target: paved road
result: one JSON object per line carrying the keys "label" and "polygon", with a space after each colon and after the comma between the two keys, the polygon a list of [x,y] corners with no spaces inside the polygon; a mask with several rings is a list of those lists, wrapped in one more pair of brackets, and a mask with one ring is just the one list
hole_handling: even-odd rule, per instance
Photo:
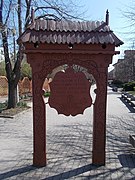
{"label": "paved road", "polygon": [[30,108],[27,112],[16,115],[14,119],[4,118],[0,118],[0,180],[7,179],[16,180],[58,180],[71,179],[82,180],[86,179],[121,180],[128,180],[135,179],[135,151],[129,143],[128,136],[131,134],[135,133],[135,113],[131,109],[129,110],[125,104],[120,100],[120,94],[111,91],[111,89],[108,89],[107,123],[107,136],[106,159],[106,166],[94,166],[91,164],[92,148],[92,108],[88,108],[83,115],[79,115],[73,118],[61,115],[57,115],[56,111],[52,109],[51,110],[47,104],[47,161],[48,163],[46,167],[36,168],[32,166],[32,111]]}

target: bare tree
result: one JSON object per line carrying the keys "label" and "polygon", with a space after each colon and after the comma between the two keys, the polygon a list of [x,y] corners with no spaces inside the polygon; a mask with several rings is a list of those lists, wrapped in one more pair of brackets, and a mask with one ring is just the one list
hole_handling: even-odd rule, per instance
{"label": "bare tree", "polygon": [[134,49],[135,47],[135,1],[129,1],[129,4],[128,5],[124,5],[124,10],[121,10],[123,18],[124,18],[125,22],[125,24],[123,28],[125,29],[124,32],[125,30],[124,35],[125,33],[125,38],[128,42],[129,45],[131,49]]}
{"label": "bare tree", "polygon": [[[80,19],[81,15],[77,13],[78,8],[75,7],[77,7],[72,0],[63,1],[61,0],[7,0],[1,0],[0,9],[0,28],[1,32],[2,44],[4,51],[5,61],[5,65],[6,73],[8,81],[8,108],[13,108],[16,106],[17,100],[17,85],[20,78],[21,63],[23,58],[23,54],[21,53],[22,45],[20,44],[18,48],[16,44],[15,43],[15,39],[17,39],[22,33],[24,29],[26,29],[29,24],[31,20],[31,7],[35,7],[35,14],[38,16],[35,18],[42,18],[40,17],[55,19]],[[11,62],[11,58],[10,53],[13,52],[14,56],[14,66]],[[11,38],[13,38],[13,44],[12,42],[11,44],[12,40]],[[74,15],[77,14],[76,16]]]}

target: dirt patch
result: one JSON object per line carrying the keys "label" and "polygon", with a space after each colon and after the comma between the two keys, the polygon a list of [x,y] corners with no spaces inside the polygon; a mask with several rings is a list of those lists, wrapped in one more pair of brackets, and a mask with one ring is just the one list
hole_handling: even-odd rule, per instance
{"label": "dirt patch", "polygon": [[31,107],[18,107],[9,109],[2,110],[1,114],[0,112],[0,117],[11,117],[11,118],[15,115],[26,110],[30,108]]}

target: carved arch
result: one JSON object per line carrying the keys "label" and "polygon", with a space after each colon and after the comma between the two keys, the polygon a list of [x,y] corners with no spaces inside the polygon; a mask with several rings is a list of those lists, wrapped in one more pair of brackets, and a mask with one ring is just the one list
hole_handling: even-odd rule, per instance
{"label": "carved arch", "polygon": [[45,60],[42,65],[42,69],[40,71],[36,72],[39,76],[41,79],[47,76],[47,74],[51,73],[53,69],[54,69],[59,66],[61,66],[65,64],[70,65],[68,66],[72,66],[74,64],[79,65],[87,69],[89,73],[93,75],[95,79],[98,79],[100,75],[99,70],[98,72],[98,67],[95,61],[93,60],[87,61],[89,60],[83,60],[75,59],[71,60],[65,59],[64,60],[62,59],[58,60],[54,59],[48,59],[50,60]]}
{"label": "carved arch", "polygon": [[[96,81],[97,88],[96,93],[96,98],[94,104],[94,110],[93,133],[93,153],[92,162],[95,164],[105,164],[105,138],[106,106],[106,95],[107,91],[106,87],[107,81],[107,68],[111,60],[111,55],[97,54],[96,55],[92,54],[67,53],[55,54],[56,53],[51,54],[39,53],[35,54],[31,53],[32,54],[28,54],[28,61],[32,67],[33,89],[33,112],[34,118],[34,139],[35,143],[34,148],[34,153],[33,164],[42,166],[46,164],[46,126],[45,128],[46,120],[46,106],[44,103],[43,95],[44,93],[42,89],[45,77],[54,69],[59,66],[66,64],[70,66],[74,64],[79,65],[87,69],[89,73],[93,75]],[[40,154],[39,152],[40,149]]]}

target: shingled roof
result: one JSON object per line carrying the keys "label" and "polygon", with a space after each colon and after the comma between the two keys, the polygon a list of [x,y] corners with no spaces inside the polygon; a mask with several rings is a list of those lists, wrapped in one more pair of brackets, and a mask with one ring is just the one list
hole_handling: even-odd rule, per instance
{"label": "shingled roof", "polygon": [[56,44],[54,43],[61,44],[71,43],[74,44],[105,44],[103,43],[110,44],[114,44],[115,46],[119,46],[123,44],[123,42],[119,39],[116,36],[113,32],[109,27],[106,22],[92,21],[84,21],[80,22],[64,20],[52,20],[42,19],[38,19],[29,25],[29,26],[20,37],[18,40],[18,43],[22,42],[23,43],[29,42],[32,43],[37,43],[35,42],[42,43],[51,43]]}

